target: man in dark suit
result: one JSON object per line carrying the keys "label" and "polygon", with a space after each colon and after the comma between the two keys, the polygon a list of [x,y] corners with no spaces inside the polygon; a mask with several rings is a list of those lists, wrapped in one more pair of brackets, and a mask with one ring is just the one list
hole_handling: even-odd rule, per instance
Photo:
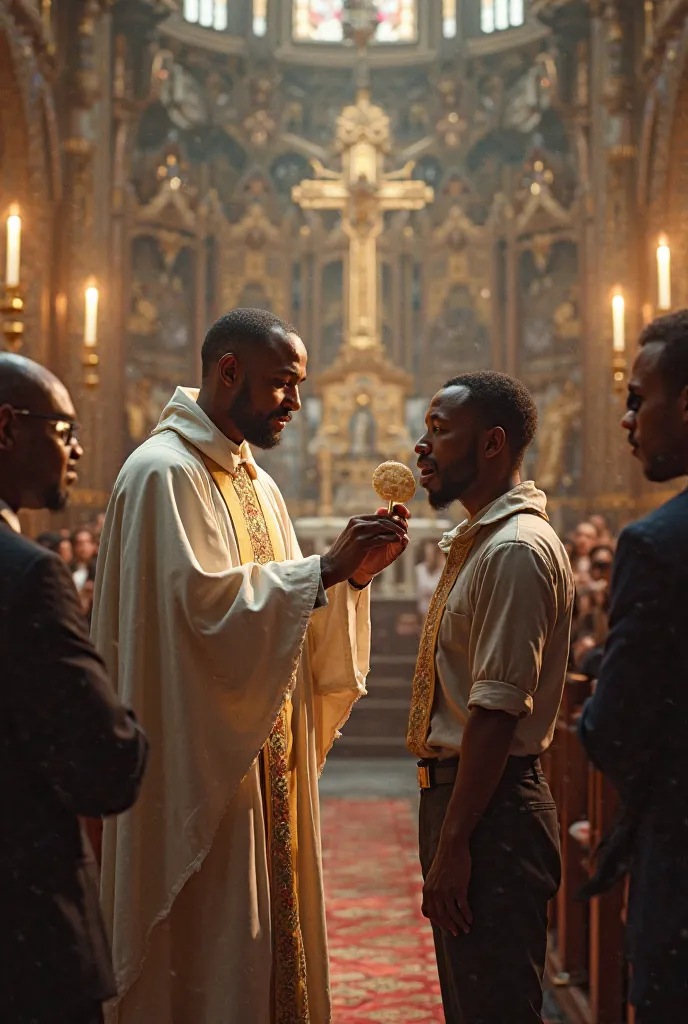
{"label": "man in dark suit", "polygon": [[[595,693],[583,709],[579,733],[589,757],[617,788],[624,806],[623,818],[601,852],[598,878],[588,891],[601,892],[630,869],[628,935],[632,974],[631,999],[637,1009],[637,1024],[657,1024],[688,1019],[688,652],[688,491],[684,491],[645,518],[623,530],[619,541],[612,580],[610,632]],[[623,421],[634,454],[649,481],[665,482],[688,474],[688,310],[655,320],[644,330],[628,387],[628,408]]]}
{"label": "man in dark suit", "polygon": [[102,1002],[116,993],[111,960],[99,909],[97,873],[93,855],[81,832],[77,816],[95,817],[123,812],[135,801],[145,765],[147,742],[131,715],[116,701],[101,660],[91,644],[68,566],[56,555],[20,535],[19,508],[60,510],[65,504],[82,450],[76,437],[75,411],[68,393],[57,378],[26,358],[0,353],[0,822],[0,1020],[5,1024],[95,1024],[102,1019]]}

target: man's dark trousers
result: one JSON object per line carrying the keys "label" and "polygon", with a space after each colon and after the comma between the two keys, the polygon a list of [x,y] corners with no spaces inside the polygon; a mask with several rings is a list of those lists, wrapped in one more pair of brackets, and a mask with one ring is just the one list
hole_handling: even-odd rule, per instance
{"label": "man's dark trousers", "polygon": [[[433,926],[435,944],[446,1024],[537,1024],[541,1021],[542,987],[547,941],[548,904],[559,887],[561,871],[558,819],[552,796],[539,766],[532,758],[510,758],[502,779],[487,810],[471,837],[472,870],[468,896],[474,922],[469,933],[455,937]],[[445,784],[421,791],[419,832],[421,866],[425,878],[432,865],[453,786]]]}

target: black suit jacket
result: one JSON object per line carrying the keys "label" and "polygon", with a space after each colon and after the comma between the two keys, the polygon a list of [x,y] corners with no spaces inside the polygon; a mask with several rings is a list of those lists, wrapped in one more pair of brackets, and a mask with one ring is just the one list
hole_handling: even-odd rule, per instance
{"label": "black suit jacket", "polygon": [[13,1024],[69,1020],[70,1010],[100,1002],[116,993],[111,958],[99,908],[97,871],[90,845],[83,837],[77,816],[96,817],[124,812],[135,801],[145,765],[147,742],[131,715],[119,704],[109,684],[104,665],[89,640],[84,619],[69,570],[59,557],[10,530],[0,519],[0,1020]]}
{"label": "black suit jacket", "polygon": [[584,706],[579,728],[581,740],[592,762],[612,781],[625,807],[624,822],[608,848],[622,868],[630,866],[629,933],[634,970],[633,997],[637,1006],[658,1006],[659,992],[685,1009],[688,1021],[688,492],[684,492],[644,519],[626,528],[619,539],[611,588],[610,631],[594,696]]}

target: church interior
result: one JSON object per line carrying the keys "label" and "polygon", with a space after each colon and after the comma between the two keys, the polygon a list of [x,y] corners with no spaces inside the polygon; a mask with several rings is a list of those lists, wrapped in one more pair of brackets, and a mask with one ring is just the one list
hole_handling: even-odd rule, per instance
{"label": "church interior", "polygon": [[[549,517],[575,558],[612,544],[619,530],[677,492],[644,481],[620,428],[629,369],[643,325],[688,303],[688,0],[0,0],[0,344],[51,368],[68,386],[78,411],[84,454],[72,503],[55,525],[38,513],[25,516],[27,532],[58,531],[65,546],[81,530],[96,538],[115,478],[126,457],[148,436],[176,385],[198,385],[201,345],[209,324],[235,306],[268,309],[296,326],[310,354],[302,408],[277,449],[256,456],[284,494],[304,555],[323,553],[353,513],[376,511],[371,473],[386,458],[415,466],[414,448],[429,400],[448,378],[465,371],[497,369],[523,380],[537,403],[540,427],[525,470],[547,494]],[[436,541],[459,520],[457,508],[433,513],[419,491],[411,503],[410,550],[372,586],[373,648],[367,698],[357,704],[322,776],[323,835],[336,1023],[443,1021],[430,937],[422,917],[414,835],[415,767],[405,748],[405,726],[427,582],[439,577]],[[547,770],[561,817],[564,882],[552,909],[547,973],[549,1021],[631,1024],[623,940],[624,901],[575,903],[590,851],[614,814],[614,794],[575,747],[571,724],[590,687],[579,662],[598,641],[594,625],[580,632]]]}

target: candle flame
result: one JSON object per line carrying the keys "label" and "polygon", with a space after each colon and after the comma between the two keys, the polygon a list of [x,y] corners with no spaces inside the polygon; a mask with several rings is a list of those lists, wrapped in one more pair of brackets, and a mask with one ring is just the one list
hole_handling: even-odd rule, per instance
{"label": "candle flame", "polygon": [[615,292],[612,297],[613,337],[613,348],[616,353],[623,353],[625,350],[625,299],[621,289],[619,287]]}
{"label": "candle flame", "polygon": [[659,240],[657,248],[657,288],[658,292],[657,301],[658,308],[663,311],[667,311],[671,309],[672,304],[671,291],[671,251],[666,236],[662,235]]}
{"label": "candle flame", "polygon": [[19,286],[20,280],[21,252],[21,240],[22,226],[18,204],[14,203],[9,206],[6,227],[7,236],[6,251],[6,274],[5,285],[9,288],[15,288]]}
{"label": "candle flame", "polygon": [[97,344],[98,309],[99,301],[99,291],[94,278],[90,278],[86,283],[85,296],[84,346],[93,347]]}

